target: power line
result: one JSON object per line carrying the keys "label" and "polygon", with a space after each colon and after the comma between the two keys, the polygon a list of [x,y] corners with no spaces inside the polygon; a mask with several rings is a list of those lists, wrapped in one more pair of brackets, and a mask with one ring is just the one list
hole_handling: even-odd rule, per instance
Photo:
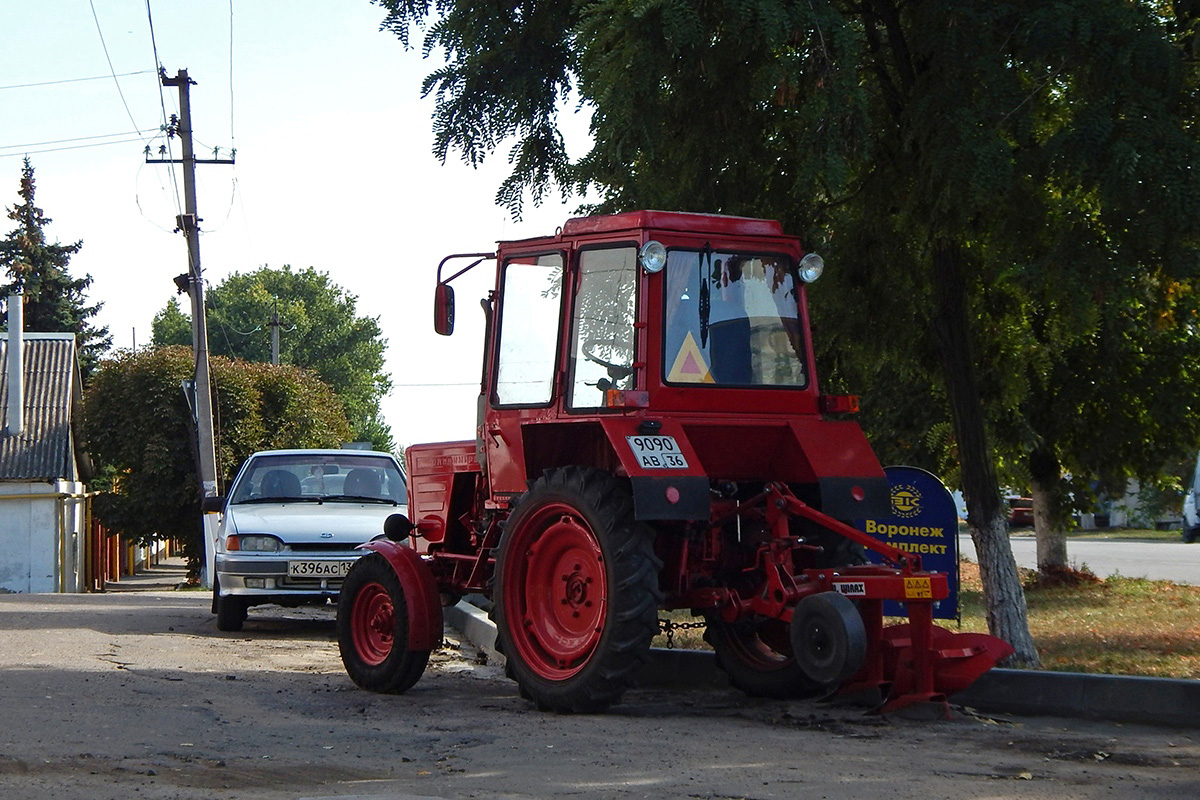
{"label": "power line", "polygon": [[107,80],[113,78],[126,77],[147,74],[152,74],[153,70],[142,70],[139,71],[99,76],[66,79],[13,85],[0,86],[0,90],[31,88],[71,83],[101,80]]}
{"label": "power line", "polygon": [[233,0],[229,0],[229,88],[230,110],[230,133],[231,147],[236,147],[236,142],[234,134],[234,81],[233,77],[234,73],[233,61],[234,45],[234,5]]}
{"label": "power line", "polygon": [[[228,74],[229,86],[230,152],[236,155],[236,144],[234,118],[235,111],[234,94],[234,7],[233,0],[229,0],[229,70]],[[236,165],[233,165],[233,174],[231,178],[231,189],[230,200],[222,222],[208,232],[213,233],[222,229],[228,222],[231,216],[235,200],[239,197],[238,190],[238,181],[236,171]],[[212,151],[215,158],[219,148],[206,145],[206,148]],[[245,216],[244,203],[242,207]]]}
{"label": "power line", "polygon": [[101,28],[93,0],[89,0],[89,3],[95,23],[112,77],[123,105],[130,120],[135,130],[139,130],[139,126],[134,119],[124,95],[114,69]]}
{"label": "power line", "polygon": [[[146,214],[141,204],[140,197],[139,180],[135,176],[135,203],[141,216],[148,222],[160,230],[169,234],[173,234],[174,230],[160,224]],[[138,173],[139,177],[142,171],[145,167],[145,162],[139,166]],[[160,189],[166,190],[159,176]]]}
{"label": "power line", "polygon": [[56,144],[62,144],[99,139],[107,139],[119,136],[141,136],[142,134],[154,132],[154,128],[153,129],[138,130],[109,134],[88,136],[23,144],[9,145],[0,145],[0,149],[20,149],[32,147],[41,147]]}
{"label": "power line", "polygon": [[[165,130],[170,124],[166,110],[162,79],[166,74],[158,56],[155,34],[151,10],[150,0],[146,0],[146,7],[156,73],[160,76],[158,89],[160,97],[160,107],[162,111],[162,119],[161,123]],[[182,213],[182,205],[178,183],[174,168],[169,168],[169,174],[174,193],[173,197],[177,214]],[[169,156],[173,161],[174,157],[171,151],[171,137],[168,136],[166,145]]]}
{"label": "power line", "polygon": [[476,386],[480,385],[477,379],[476,381],[464,382],[430,383],[410,383],[392,384],[396,388],[432,388],[453,387]]}
{"label": "power line", "polygon": [[0,154],[0,158],[19,157],[45,153],[65,151],[110,145],[123,144],[136,142],[140,143],[146,141],[140,138],[132,138],[105,142],[95,142],[88,144],[83,144],[64,147],[48,148],[23,152]]}

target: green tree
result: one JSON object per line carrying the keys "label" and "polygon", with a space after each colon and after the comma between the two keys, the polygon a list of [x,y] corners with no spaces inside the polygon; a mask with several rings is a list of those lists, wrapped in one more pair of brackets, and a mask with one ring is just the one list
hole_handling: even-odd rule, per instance
{"label": "green tree", "polygon": [[1072,512],[1091,510],[1096,488],[1114,497],[1123,495],[1131,478],[1136,478],[1144,491],[1150,486],[1177,485],[1180,462],[1193,455],[1200,443],[1200,338],[1197,329],[1200,301],[1194,284],[1134,273],[1126,275],[1122,292],[1097,306],[1095,323],[1089,327],[1086,338],[1077,338],[1052,359],[1044,371],[1031,377],[1032,389],[1021,406],[1027,427],[1027,466],[1033,493],[1039,569],[1047,572],[1068,567],[1065,527]]}
{"label": "green tree", "polygon": [[0,244],[0,263],[10,280],[0,287],[0,296],[7,296],[18,290],[24,293],[24,328],[31,332],[72,332],[76,334],[80,365],[84,381],[88,380],[98,361],[111,346],[112,340],[107,327],[97,327],[91,322],[103,304],[86,305],[86,293],[92,282],[91,275],[73,279],[68,272],[69,261],[82,247],[82,240],[71,244],[47,243],[45,230],[51,221],[35,203],[36,186],[33,167],[27,156],[24,160],[18,194],[22,202],[8,209],[7,217],[19,224]]}
{"label": "green tree", "polygon": [[[377,318],[357,316],[357,298],[332,282],[327,274],[308,268],[297,272],[287,265],[279,269],[264,267],[249,273],[234,273],[206,292],[208,338],[210,353],[257,362],[271,361],[271,322],[278,315],[280,362],[310,370],[335,389],[343,402],[354,440],[370,441],[376,449],[390,453],[394,448],[391,432],[379,413],[379,400],[391,390],[391,380],[383,370],[386,345]],[[153,320],[154,345],[192,344],[190,317],[174,298]]]}
{"label": "green tree", "polygon": [[[940,397],[949,423],[984,582],[989,628],[1015,646],[1017,662],[1037,663],[1007,532],[992,441],[1031,393],[1030,372],[1044,369],[1049,351],[1085,345],[1099,307],[1127,302],[1120,280],[1131,268],[1162,284],[1195,274],[1200,212],[1194,82],[1168,27],[1174,19],[1165,3],[1121,0],[972,0],[900,2],[896,0],[704,0],[521,2],[502,7],[440,0],[378,0],[388,10],[384,25],[404,40],[431,17],[424,49],[444,53],[446,61],[423,86],[435,98],[435,153],[457,150],[472,163],[508,139],[513,170],[497,197],[519,214],[523,192],[553,186],[599,191],[599,210],[657,207],[776,217],[830,255],[842,274],[813,293],[823,335],[843,347],[847,374],[868,374],[873,362],[887,362],[902,386]],[[576,163],[569,162],[555,115],[575,89],[591,112],[592,150]],[[1023,305],[1041,302],[1050,336],[1006,339],[1009,330],[1023,331]]]}
{"label": "green tree", "polygon": [[[108,484],[95,501],[95,513],[107,528],[139,542],[164,535],[182,542],[191,572],[197,575],[203,556],[194,423],[190,407],[181,384],[194,376],[194,361],[189,347],[166,347],[133,352],[125,351],[101,363],[85,396],[87,436],[92,454],[102,466]],[[296,368],[214,357],[211,362],[217,452],[218,480],[226,487],[247,457],[256,450],[298,447],[338,447],[350,432],[340,401],[332,389],[310,372]]]}

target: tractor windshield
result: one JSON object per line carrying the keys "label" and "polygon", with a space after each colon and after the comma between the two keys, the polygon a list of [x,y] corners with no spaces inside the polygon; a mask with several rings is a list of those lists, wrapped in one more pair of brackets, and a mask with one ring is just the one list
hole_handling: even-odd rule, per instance
{"label": "tractor windshield", "polygon": [[669,250],[665,273],[664,378],[669,384],[689,383],[746,387],[804,387],[808,385],[804,339],[799,317],[798,286],[794,262],[788,257],[719,252],[708,250]]}

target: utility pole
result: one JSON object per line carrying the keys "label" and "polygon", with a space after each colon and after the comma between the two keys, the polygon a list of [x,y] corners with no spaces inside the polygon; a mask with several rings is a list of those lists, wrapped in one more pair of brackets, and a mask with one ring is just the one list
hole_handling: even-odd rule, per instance
{"label": "utility pole", "polygon": [[[176,218],[178,230],[184,233],[187,241],[188,257],[187,289],[191,299],[192,311],[193,345],[195,360],[195,405],[200,485],[202,497],[215,497],[218,493],[215,448],[203,279],[200,260],[199,235],[195,180],[196,159],[193,152],[192,129],[190,106],[190,86],[194,83],[189,77],[186,69],[179,70],[175,78],[169,78],[160,66],[160,78],[163,86],[179,88],[180,115],[175,130],[179,135],[182,146],[182,159],[151,159],[147,153],[146,163],[179,163],[183,165],[185,211]],[[214,550],[217,522],[216,515],[207,513],[203,515],[205,535],[205,584],[211,586],[214,570]],[[233,159],[214,159],[202,162],[233,164]]]}
{"label": "utility pole", "polygon": [[271,327],[271,363],[278,366],[280,362],[280,353],[279,332],[280,324],[277,308],[277,300],[273,309],[272,321],[269,323]]}

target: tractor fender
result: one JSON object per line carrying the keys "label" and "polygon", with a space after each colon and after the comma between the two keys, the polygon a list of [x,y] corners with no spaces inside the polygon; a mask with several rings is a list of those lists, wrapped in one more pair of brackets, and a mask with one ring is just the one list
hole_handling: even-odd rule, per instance
{"label": "tractor fender", "polygon": [[390,540],[382,539],[361,544],[358,549],[379,553],[386,559],[395,572],[403,590],[407,609],[408,631],[408,649],[412,651],[430,651],[441,645],[443,631],[443,620],[442,607],[436,581],[431,570],[418,553],[410,547]]}

